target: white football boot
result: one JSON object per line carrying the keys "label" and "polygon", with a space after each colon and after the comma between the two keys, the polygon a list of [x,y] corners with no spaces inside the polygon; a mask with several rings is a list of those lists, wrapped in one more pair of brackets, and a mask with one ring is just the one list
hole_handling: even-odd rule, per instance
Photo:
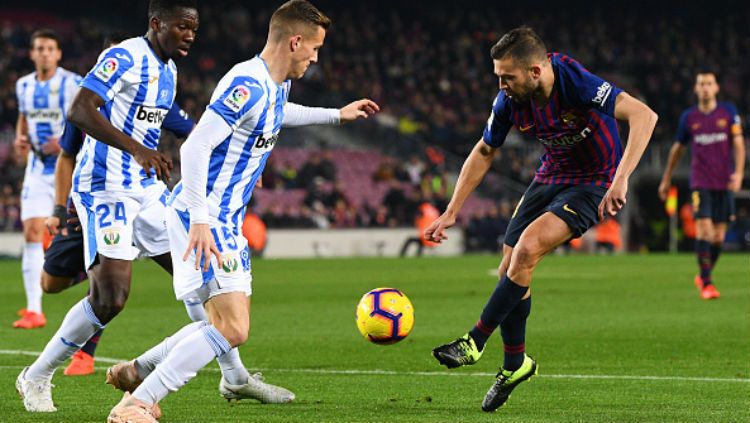
{"label": "white football boot", "polygon": [[266,404],[272,404],[289,403],[295,399],[295,394],[285,388],[265,383],[260,372],[249,376],[247,383],[242,385],[235,385],[229,384],[222,376],[219,386],[219,391],[222,397],[228,400],[254,399]]}
{"label": "white football boot", "polygon": [[57,410],[53,403],[51,395],[51,389],[54,385],[51,384],[51,376],[49,379],[27,380],[24,378],[29,367],[25,367],[16,379],[16,389],[22,400],[27,411],[32,412],[56,412]]}

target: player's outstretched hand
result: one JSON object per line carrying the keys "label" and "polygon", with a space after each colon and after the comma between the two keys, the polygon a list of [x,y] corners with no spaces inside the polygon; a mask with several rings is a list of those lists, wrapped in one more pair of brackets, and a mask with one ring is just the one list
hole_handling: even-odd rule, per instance
{"label": "player's outstretched hand", "polygon": [[376,103],[368,99],[362,99],[353,102],[340,109],[340,123],[345,123],[354,121],[360,118],[366,118],[378,112],[380,108]]}
{"label": "player's outstretched hand", "polygon": [[659,186],[658,189],[658,195],[662,202],[666,201],[671,185],[671,183],[667,181],[661,181]]}
{"label": "player's outstretched hand", "polygon": [[429,226],[425,231],[424,235],[426,240],[435,242],[440,243],[444,240],[448,239],[447,235],[445,234],[445,230],[455,225],[456,220],[455,216],[444,213]]}
{"label": "player's outstretched hand", "polygon": [[598,208],[599,220],[602,221],[609,216],[615,216],[623,208],[626,203],[626,199],[628,184],[627,180],[623,179],[615,179],[603,198]]}
{"label": "player's outstretched hand", "polygon": [[155,150],[139,145],[137,151],[132,155],[136,161],[144,170],[147,177],[150,177],[152,170],[156,173],[157,178],[165,182],[169,181],[170,177],[170,172],[173,166],[172,160]]}
{"label": "player's outstretched hand", "polygon": [[743,174],[733,173],[730,177],[730,179],[727,188],[728,190],[736,193],[740,190],[743,179]]}
{"label": "player's outstretched hand", "polygon": [[192,251],[195,251],[195,270],[200,269],[201,264],[201,259],[204,259],[202,272],[206,272],[209,268],[212,254],[216,257],[218,263],[221,263],[221,258],[208,224],[191,224],[189,232],[189,241],[188,246],[183,256],[183,261],[187,261]]}

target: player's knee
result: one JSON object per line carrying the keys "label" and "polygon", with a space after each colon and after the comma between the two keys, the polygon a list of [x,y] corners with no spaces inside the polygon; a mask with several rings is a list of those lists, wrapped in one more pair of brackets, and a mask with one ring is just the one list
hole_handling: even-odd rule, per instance
{"label": "player's knee", "polygon": [[109,287],[110,289],[98,291],[93,297],[91,305],[97,318],[103,323],[107,323],[120,313],[125,306],[128,298],[128,290]]}
{"label": "player's knee", "polygon": [[243,344],[248,340],[249,334],[249,326],[241,325],[218,325],[216,326],[219,331],[225,338],[229,344],[233,347],[237,347]]}
{"label": "player's knee", "polygon": [[41,285],[44,292],[52,294],[61,292],[71,285],[72,279],[65,277],[52,276],[45,271],[42,271]]}
{"label": "player's knee", "polygon": [[513,252],[512,263],[513,267],[521,267],[526,268],[533,267],[538,261],[540,253],[540,249],[538,243],[530,241],[517,245]]}

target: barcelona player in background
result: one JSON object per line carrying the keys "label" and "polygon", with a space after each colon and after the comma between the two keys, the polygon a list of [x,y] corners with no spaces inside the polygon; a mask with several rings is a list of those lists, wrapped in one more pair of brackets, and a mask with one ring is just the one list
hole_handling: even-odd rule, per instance
{"label": "barcelona player in background", "polygon": [[666,200],[673,172],[689,143],[691,152],[690,189],[696,225],[696,236],[695,249],[699,270],[694,280],[702,298],[707,300],[719,298],[720,294],[712,280],[712,271],[720,255],[728,223],[734,219],[734,193],[740,190],[744,173],[745,155],[744,141],[739,114],[733,104],[716,101],[719,90],[716,74],[710,71],[704,71],[697,74],[694,90],[698,98],[698,104],[685,110],[680,117],[676,139],[671,149],[658,191],[660,198]]}

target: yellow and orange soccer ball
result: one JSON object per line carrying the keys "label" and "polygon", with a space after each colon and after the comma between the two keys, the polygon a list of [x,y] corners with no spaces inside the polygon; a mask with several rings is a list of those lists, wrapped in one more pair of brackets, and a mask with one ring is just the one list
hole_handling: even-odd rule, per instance
{"label": "yellow and orange soccer ball", "polygon": [[414,309],[409,299],[399,289],[389,288],[377,288],[366,293],[359,301],[356,311],[356,321],[359,331],[367,340],[376,344],[384,345],[393,344],[406,338],[413,328],[414,322]]}

